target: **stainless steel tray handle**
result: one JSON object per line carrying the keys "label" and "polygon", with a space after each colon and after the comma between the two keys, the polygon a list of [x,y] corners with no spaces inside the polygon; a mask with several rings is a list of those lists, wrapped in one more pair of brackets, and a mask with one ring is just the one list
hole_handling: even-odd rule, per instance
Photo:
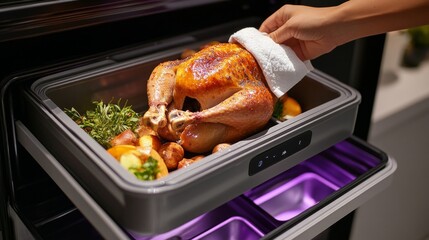
{"label": "stainless steel tray handle", "polygon": [[16,123],[16,131],[18,140],[31,155],[67,196],[86,218],[97,230],[105,239],[110,239],[114,240],[121,239],[130,239],[124,232],[96,202],[59,162],[55,158],[40,142],[22,122],[18,121]]}

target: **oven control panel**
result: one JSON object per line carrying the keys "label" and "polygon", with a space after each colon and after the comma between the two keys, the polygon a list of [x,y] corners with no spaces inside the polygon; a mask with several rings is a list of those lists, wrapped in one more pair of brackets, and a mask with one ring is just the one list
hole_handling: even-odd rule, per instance
{"label": "oven control panel", "polygon": [[249,165],[249,176],[253,175],[275,164],[276,163],[281,161],[303,149],[309,145],[311,141],[312,134],[313,133],[309,130],[305,132],[285,141],[282,143],[252,158]]}

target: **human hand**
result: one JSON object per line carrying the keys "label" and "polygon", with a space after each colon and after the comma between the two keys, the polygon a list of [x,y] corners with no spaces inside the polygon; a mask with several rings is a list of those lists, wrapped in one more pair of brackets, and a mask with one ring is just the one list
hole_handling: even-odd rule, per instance
{"label": "human hand", "polygon": [[340,34],[336,28],[334,23],[330,17],[334,12],[335,7],[316,8],[312,7],[295,5],[285,5],[278,10],[264,21],[260,27],[259,31],[268,33],[271,38],[276,42],[280,44],[285,44],[291,48],[301,60],[310,60],[329,52],[337,46],[341,44],[339,39]]}

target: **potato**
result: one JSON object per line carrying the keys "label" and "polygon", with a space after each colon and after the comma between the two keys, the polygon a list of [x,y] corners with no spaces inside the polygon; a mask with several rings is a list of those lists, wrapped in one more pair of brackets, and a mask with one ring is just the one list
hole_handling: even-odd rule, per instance
{"label": "potato", "polygon": [[196,161],[197,160],[192,159],[184,158],[180,161],[179,162],[177,168],[178,169],[184,168],[187,167]]}
{"label": "potato", "polygon": [[217,145],[213,148],[212,153],[217,153],[215,152],[221,151],[230,147],[232,145],[228,143],[222,143]]}
{"label": "potato", "polygon": [[124,168],[128,170],[131,168],[137,168],[141,166],[143,164],[151,157],[158,162],[158,169],[159,171],[156,176],[157,179],[168,175],[168,170],[166,165],[164,161],[157,151],[151,148],[138,146],[135,150],[131,150],[121,155],[120,159],[120,163]]}
{"label": "potato", "polygon": [[134,153],[136,152],[131,150],[121,155],[119,159],[119,164],[127,170],[128,170],[131,168],[138,168],[140,167],[142,163],[141,160],[138,155],[137,155]]}
{"label": "potato", "polygon": [[157,175],[157,179],[161,178],[168,175],[169,173],[168,169],[165,163],[165,162],[158,152],[152,149],[151,150],[150,155],[153,159],[157,160],[158,164],[159,171]]}
{"label": "potato", "polygon": [[140,158],[143,164],[149,157],[150,155],[151,157],[151,151],[153,150],[150,146],[146,146],[142,147],[143,146],[137,146],[136,148],[137,154]]}
{"label": "potato", "polygon": [[177,168],[179,169],[187,167],[192,164],[200,160],[205,157],[202,155],[197,155],[199,156],[195,156],[190,159],[186,158],[184,158],[178,163],[178,167]]}
{"label": "potato", "polygon": [[167,142],[162,145],[159,150],[159,154],[164,161],[168,169],[171,170],[177,169],[178,163],[183,159],[184,155],[184,150],[182,146],[174,142]]}
{"label": "potato", "polygon": [[203,155],[198,155],[191,158],[192,159],[196,161],[200,160],[206,156]]}
{"label": "potato", "polygon": [[128,145],[117,145],[107,150],[114,158],[118,160],[121,166],[128,170],[131,168],[139,168],[146,161],[151,157],[158,162],[158,167],[159,171],[156,177],[157,179],[165,176],[169,173],[166,165],[161,157],[157,151],[150,147],[146,146],[147,147]]}
{"label": "potato", "polygon": [[158,151],[162,144],[161,145],[161,141],[159,137],[152,135],[148,135],[148,134],[140,137],[138,141],[139,146],[144,147],[146,147],[154,149],[156,151]]}
{"label": "potato", "polygon": [[135,131],[136,132],[138,136],[151,135],[157,136],[157,132],[151,128],[145,125],[141,124],[140,125]]}
{"label": "potato", "polygon": [[110,154],[117,160],[119,161],[121,156],[122,155],[127,152],[131,150],[136,150],[136,147],[132,145],[117,145],[115,146],[110,148],[106,151]]}
{"label": "potato", "polygon": [[121,145],[135,145],[136,141],[137,143],[137,138],[135,134],[129,129],[127,129],[113,138],[110,142],[111,147],[112,146]]}

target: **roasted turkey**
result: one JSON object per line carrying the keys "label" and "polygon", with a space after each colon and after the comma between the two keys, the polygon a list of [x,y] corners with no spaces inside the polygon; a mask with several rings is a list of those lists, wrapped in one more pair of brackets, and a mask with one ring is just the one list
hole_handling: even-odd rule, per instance
{"label": "roasted turkey", "polygon": [[260,130],[267,124],[273,112],[274,98],[268,88],[261,70],[253,56],[240,45],[231,43],[221,43],[204,48],[185,59],[165,62],[158,65],[153,71],[148,81],[147,89],[149,109],[143,116],[143,123],[157,131],[161,137],[170,141],[176,141],[187,151],[197,153],[209,152],[219,143],[232,143]]}

